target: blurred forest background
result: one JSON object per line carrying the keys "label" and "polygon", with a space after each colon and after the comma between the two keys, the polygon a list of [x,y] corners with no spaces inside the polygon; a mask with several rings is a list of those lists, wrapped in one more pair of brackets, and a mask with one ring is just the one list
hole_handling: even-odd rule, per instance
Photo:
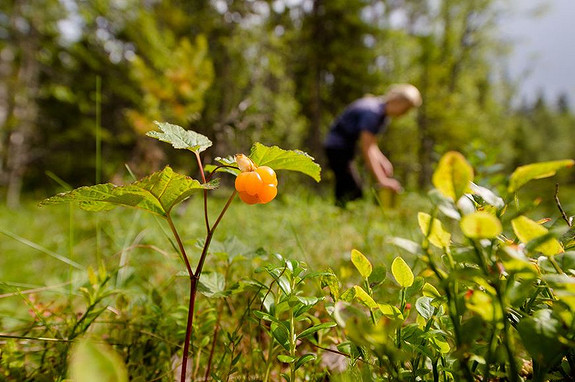
{"label": "blurred forest background", "polygon": [[214,157],[249,151],[252,141],[306,150],[323,164],[321,142],[331,121],[349,102],[367,93],[382,94],[391,83],[411,82],[421,90],[425,104],[410,117],[394,122],[380,144],[395,165],[399,179],[409,188],[427,187],[436,160],[447,149],[461,150],[482,171],[497,171],[536,161],[575,157],[575,146],[572,141],[575,119],[565,95],[557,94],[555,99],[538,98],[533,103],[511,104],[519,88],[506,74],[506,56],[512,45],[500,38],[502,12],[509,9],[507,0],[229,0],[5,0],[0,3],[0,195],[9,206],[17,207],[24,194],[39,198],[60,189],[56,177],[74,186],[110,180],[121,181],[126,173],[125,163],[140,177],[168,163],[189,173],[191,156],[166,157],[162,145],[144,136],[156,120],[171,122],[207,135],[216,146],[206,154]]}

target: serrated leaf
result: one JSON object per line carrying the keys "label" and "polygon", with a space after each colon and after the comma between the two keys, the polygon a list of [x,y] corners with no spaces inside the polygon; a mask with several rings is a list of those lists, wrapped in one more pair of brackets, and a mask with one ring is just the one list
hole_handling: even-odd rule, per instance
{"label": "serrated leaf", "polygon": [[107,381],[128,382],[128,377],[127,370],[121,357],[109,346],[104,344],[96,343],[90,340],[84,339],[74,345],[71,351],[69,370],[69,377],[71,382],[98,382]]}
{"label": "serrated leaf", "polygon": [[226,284],[224,275],[220,273],[214,272],[208,273],[203,273],[200,278],[198,287],[198,291],[208,298],[226,297],[225,288]]}
{"label": "serrated leaf", "polygon": [[575,160],[569,159],[565,160],[561,160],[537,163],[521,166],[516,169],[512,174],[509,181],[508,191],[511,193],[516,191],[531,180],[550,177],[556,174],[557,170],[568,167],[572,167],[575,163]]}
{"label": "serrated leaf", "polygon": [[428,214],[419,211],[418,216],[418,222],[421,232],[428,238],[429,242],[439,248],[445,248],[449,246],[451,238],[451,234],[445,230],[444,230],[440,220],[434,218],[431,229],[430,231],[430,226],[431,216]]}
{"label": "serrated leaf", "polygon": [[165,217],[174,206],[186,199],[198,190],[213,189],[218,186],[217,181],[205,184],[186,176],[174,172],[168,165],[162,170],[133,183],[123,186],[116,186],[112,184],[102,184],[83,187],[64,193],[59,194],[49,198],[39,204],[43,205],[58,204],[69,202],[78,202],[81,208],[90,211],[98,211],[107,210],[119,206],[124,206],[142,209]]}
{"label": "serrated leaf", "polygon": [[311,177],[318,182],[320,181],[321,167],[315,162],[313,157],[302,151],[298,150],[285,150],[275,146],[269,147],[257,142],[251,147],[250,159],[255,162],[258,166],[268,166],[275,170],[288,170],[300,172]]}
{"label": "serrated leaf", "polygon": [[372,272],[372,265],[370,261],[359,251],[355,249],[352,249],[351,254],[351,260],[354,265],[364,279],[368,279]]}
{"label": "serrated leaf", "polygon": [[154,123],[158,126],[161,131],[149,131],[146,135],[164,142],[170,143],[175,149],[185,149],[199,153],[212,146],[212,142],[205,136],[190,130],[186,130],[181,127],[180,126],[164,122],[155,121]]}
{"label": "serrated leaf", "polygon": [[406,288],[412,285],[414,281],[414,276],[410,268],[404,260],[400,257],[396,257],[392,263],[391,270],[394,277],[397,282],[401,287]]}
{"label": "serrated leaf", "polygon": [[[512,226],[515,233],[521,242],[525,244],[533,240],[535,240],[543,236],[548,235],[549,231],[545,227],[530,219],[524,216],[520,216],[512,220]],[[550,237],[534,249],[548,256],[552,256],[564,252],[563,248],[557,239]]]}
{"label": "serrated leaf", "polygon": [[489,212],[481,211],[477,211],[463,217],[460,223],[460,226],[465,236],[474,239],[489,239],[496,238],[502,231],[502,225],[498,218]]}
{"label": "serrated leaf", "polygon": [[454,151],[450,151],[443,155],[439,162],[438,166],[432,177],[433,184],[443,195],[456,201],[465,193],[469,190],[470,184],[473,180],[473,169],[462,154]]}

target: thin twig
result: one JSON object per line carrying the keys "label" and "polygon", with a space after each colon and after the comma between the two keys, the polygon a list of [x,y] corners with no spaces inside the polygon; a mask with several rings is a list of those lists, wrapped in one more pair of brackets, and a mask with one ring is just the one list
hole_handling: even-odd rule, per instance
{"label": "thin twig", "polygon": [[556,183],[555,198],[556,204],[558,208],[561,213],[563,219],[565,220],[569,227],[572,227],[572,223],[565,212],[560,202],[558,195],[559,187],[559,183]]}

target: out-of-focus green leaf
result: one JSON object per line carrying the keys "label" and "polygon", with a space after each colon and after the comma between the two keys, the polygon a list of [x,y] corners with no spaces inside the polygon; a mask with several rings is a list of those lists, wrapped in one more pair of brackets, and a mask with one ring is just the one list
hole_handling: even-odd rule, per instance
{"label": "out-of-focus green leaf", "polygon": [[74,345],[71,351],[69,370],[69,377],[71,382],[128,382],[128,377],[127,370],[120,356],[109,346],[103,343],[97,343],[88,339],[83,339]]}
{"label": "out-of-focus green leaf", "polygon": [[535,361],[547,367],[555,363],[559,357],[563,354],[564,347],[559,340],[559,333],[561,324],[559,320],[553,316],[551,309],[541,309],[534,312],[532,317],[529,316],[522,319],[517,326],[519,334],[526,349]]}
{"label": "out-of-focus green leaf", "polygon": [[216,272],[212,272],[208,273],[203,273],[200,278],[198,287],[198,291],[204,295],[209,298],[222,297],[226,297],[225,288],[226,284],[224,275],[220,273]]}
{"label": "out-of-focus green leaf", "polygon": [[396,237],[392,237],[387,240],[388,244],[389,243],[403,249],[412,254],[416,255],[421,253],[422,252],[421,245],[413,241],[407,239]]}
{"label": "out-of-focus green leaf", "polygon": [[502,231],[502,225],[498,218],[489,212],[481,211],[477,211],[463,217],[460,223],[461,229],[465,236],[474,239],[481,239],[485,238],[489,239],[496,238]]}
{"label": "out-of-focus green leaf", "polygon": [[251,148],[250,158],[259,166],[268,166],[275,170],[288,170],[300,172],[311,177],[318,182],[321,178],[320,173],[322,168],[313,160],[315,159],[303,151],[297,150],[285,150],[275,146],[269,147],[257,142]]}
{"label": "out-of-focus green leaf", "polygon": [[396,257],[392,263],[391,270],[394,277],[397,282],[401,287],[406,288],[412,285],[414,281],[414,277],[413,273],[411,269],[404,260],[400,257]]}
{"label": "out-of-focus green leaf", "polygon": [[572,167],[575,163],[575,160],[569,159],[565,160],[561,160],[537,163],[527,165],[518,167],[512,174],[509,181],[508,191],[512,193],[516,191],[531,180],[536,179],[540,179],[550,177],[556,174],[557,170],[568,167]]}
{"label": "out-of-focus green leaf", "polygon": [[434,218],[432,226],[430,231],[430,226],[431,216],[428,214],[419,211],[418,216],[418,221],[421,232],[427,237],[432,244],[439,248],[445,248],[449,246],[451,238],[451,234],[445,230],[444,230],[440,220]]}
{"label": "out-of-focus green leaf", "polygon": [[119,206],[133,207],[145,210],[161,216],[166,216],[174,206],[183,201],[199,190],[215,188],[219,185],[217,181],[204,184],[187,176],[176,173],[168,166],[162,170],[133,183],[123,186],[116,186],[112,184],[102,184],[83,187],[64,193],[59,194],[42,201],[41,205],[59,204],[70,202],[78,202],[81,208],[90,211],[98,211],[107,210]]}
{"label": "out-of-focus green leaf", "polygon": [[[521,242],[525,244],[548,234],[549,231],[545,227],[530,219],[524,216],[520,216],[512,220],[512,226],[515,233]],[[564,252],[563,248],[557,239],[550,237],[534,249],[548,256],[552,256]]]}
{"label": "out-of-focus green leaf", "polygon": [[372,272],[372,265],[370,261],[359,251],[355,249],[352,249],[351,254],[351,260],[354,265],[364,279],[368,279]]}
{"label": "out-of-focus green leaf", "polygon": [[155,121],[155,123],[161,131],[149,131],[146,135],[164,142],[170,143],[175,149],[184,149],[199,153],[212,146],[212,142],[205,136],[190,130],[186,130],[181,127],[180,126],[164,122]]}
{"label": "out-of-focus green leaf", "polygon": [[469,190],[470,184],[473,180],[473,169],[462,154],[454,151],[450,151],[443,155],[439,162],[438,166],[433,175],[432,180],[434,186],[444,195],[456,201],[465,193]]}

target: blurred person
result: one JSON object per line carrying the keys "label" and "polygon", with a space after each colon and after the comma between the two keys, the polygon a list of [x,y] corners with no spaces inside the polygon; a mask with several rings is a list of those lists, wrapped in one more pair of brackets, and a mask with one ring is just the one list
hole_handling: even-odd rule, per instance
{"label": "blurred person", "polygon": [[389,91],[383,96],[366,96],[355,101],[346,107],[333,123],[325,140],[324,146],[329,165],[335,176],[335,196],[337,205],[344,207],[346,202],[361,198],[363,194],[359,177],[353,163],[358,143],[366,164],[373,174],[378,186],[389,189],[396,193],[402,190],[400,182],[393,177],[393,166],[377,145],[377,134],[384,132],[391,118],[403,116],[413,108],[419,107],[422,102],[421,94],[415,86],[408,84],[398,84],[390,87]]}

